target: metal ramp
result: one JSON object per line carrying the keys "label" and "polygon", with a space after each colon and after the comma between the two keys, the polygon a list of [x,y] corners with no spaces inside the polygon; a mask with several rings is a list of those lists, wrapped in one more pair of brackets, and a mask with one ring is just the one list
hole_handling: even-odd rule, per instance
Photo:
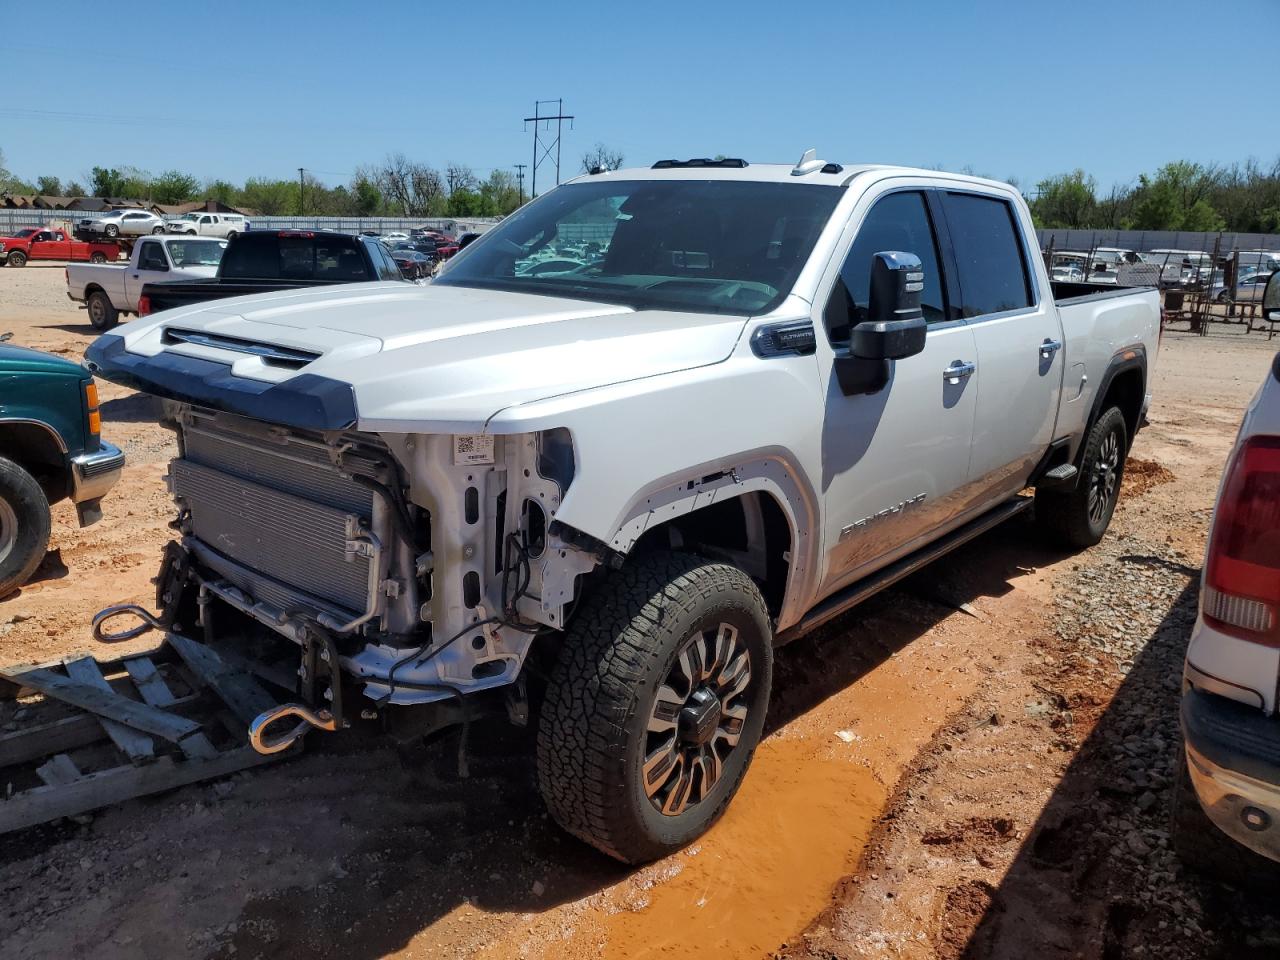
{"label": "metal ramp", "polygon": [[253,719],[280,702],[244,663],[179,634],[168,634],[164,643],[153,650],[100,661],[86,655],[43,664],[0,668],[0,833],[21,829],[282,759],[299,751],[301,742],[286,751],[265,756],[249,746],[247,730]]}

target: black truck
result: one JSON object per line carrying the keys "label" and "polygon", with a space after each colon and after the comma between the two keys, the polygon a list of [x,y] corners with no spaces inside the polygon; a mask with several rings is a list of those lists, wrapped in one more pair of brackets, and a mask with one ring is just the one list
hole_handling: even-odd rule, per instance
{"label": "black truck", "polygon": [[215,276],[207,279],[149,283],[142,288],[138,306],[140,316],[211,300],[297,288],[382,280],[405,280],[400,269],[381,242],[372,238],[325,231],[253,231],[232,237]]}

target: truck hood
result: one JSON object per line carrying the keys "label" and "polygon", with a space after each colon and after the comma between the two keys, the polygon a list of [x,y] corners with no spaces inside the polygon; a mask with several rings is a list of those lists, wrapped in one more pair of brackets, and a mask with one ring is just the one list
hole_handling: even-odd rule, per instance
{"label": "truck hood", "polygon": [[654,310],[640,311],[612,304],[428,284],[363,283],[232,298],[163,312],[144,324],[132,323],[121,333],[99,337],[86,354],[90,367],[108,379],[152,393],[298,427],[396,432],[476,432],[499,410],[560,395],[717,363],[730,356],[745,324],[745,317]]}

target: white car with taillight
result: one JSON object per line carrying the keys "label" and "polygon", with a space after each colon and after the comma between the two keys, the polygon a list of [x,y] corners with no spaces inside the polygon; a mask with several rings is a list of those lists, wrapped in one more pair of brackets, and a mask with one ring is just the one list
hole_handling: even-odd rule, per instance
{"label": "white car with taillight", "polygon": [[[1277,715],[1277,688],[1280,681],[1280,358],[1278,354],[1269,374],[1247,410],[1220,487],[1207,551],[1199,613],[1187,652],[1181,710],[1187,768],[1175,812],[1175,839],[1185,858],[1213,866],[1225,856],[1221,837],[1200,827],[1188,791],[1193,790],[1200,807],[1215,826],[1244,847],[1280,862],[1280,719]],[[1264,316],[1280,322],[1280,276],[1271,277],[1264,299]]]}

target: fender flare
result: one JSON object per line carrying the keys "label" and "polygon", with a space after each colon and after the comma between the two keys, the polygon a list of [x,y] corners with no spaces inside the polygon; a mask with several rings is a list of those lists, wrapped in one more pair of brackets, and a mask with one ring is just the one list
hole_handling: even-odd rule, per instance
{"label": "fender flare", "polygon": [[[1148,381],[1147,359],[1145,345],[1137,344],[1120,349],[1111,359],[1095,392],[1090,412],[1076,456],[1078,461],[1085,445],[1082,438],[1087,437],[1103,410],[1102,405],[1115,379],[1119,374],[1135,369],[1140,371],[1144,398]],[[1129,436],[1128,441],[1131,447],[1135,436]]]}
{"label": "fender flare", "polygon": [[606,542],[610,549],[625,556],[646,531],[671,520],[710,506],[752,493],[768,494],[777,502],[790,528],[791,546],[786,587],[777,625],[779,630],[799,620],[804,611],[804,598],[812,595],[816,576],[821,567],[820,509],[817,494],[801,479],[803,475],[777,453],[756,453],[730,466],[690,470],[679,477],[669,477],[656,487],[650,487],[633,498],[623,512],[623,518]]}

